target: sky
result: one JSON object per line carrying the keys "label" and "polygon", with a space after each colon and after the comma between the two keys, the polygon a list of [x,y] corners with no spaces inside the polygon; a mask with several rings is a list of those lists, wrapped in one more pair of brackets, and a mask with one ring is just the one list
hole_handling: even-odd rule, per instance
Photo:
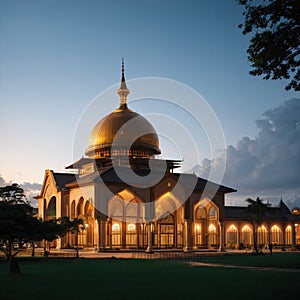
{"label": "sky", "polygon": [[[0,184],[12,182],[24,183],[25,189],[37,191],[43,179],[45,169],[61,170],[75,159],[73,152],[74,136],[83,113],[95,97],[119,82],[121,57],[125,57],[127,80],[130,89],[130,80],[147,77],[167,78],[186,85],[201,95],[209,105],[218,118],[225,137],[228,164],[223,182],[239,190],[236,195],[229,197],[229,204],[235,203],[249,195],[253,197],[260,196],[276,201],[282,196],[290,205],[300,202],[300,193],[296,179],[300,172],[299,119],[299,99],[299,93],[284,90],[285,81],[266,81],[249,75],[250,66],[247,57],[248,36],[243,36],[238,26],[242,21],[242,9],[235,0],[171,1],[99,1],[94,0],[80,1],[68,1],[44,0],[40,1],[2,0],[0,4],[0,109],[1,113],[0,126],[2,141],[0,151]],[[218,164],[218,158],[211,158],[204,149],[197,160],[188,160],[187,168],[197,166],[199,175],[204,176],[211,164]],[[165,110],[159,102],[134,107],[142,114]],[[95,112],[95,117],[100,119],[111,111],[106,107]],[[188,118],[173,110],[174,118],[182,122]],[[114,100],[108,99],[112,108],[118,106],[118,96]],[[293,114],[294,123],[289,121]],[[191,128],[191,136],[196,134]]]}

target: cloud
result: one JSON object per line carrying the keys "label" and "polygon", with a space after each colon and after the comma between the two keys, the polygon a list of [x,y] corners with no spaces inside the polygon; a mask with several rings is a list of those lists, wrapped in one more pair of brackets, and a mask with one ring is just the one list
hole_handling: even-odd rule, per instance
{"label": "cloud", "polygon": [[[255,196],[262,194],[275,195],[288,195],[296,200],[300,195],[300,187],[299,183],[300,167],[300,99],[292,99],[284,102],[281,106],[265,111],[262,119],[256,121],[256,125],[259,131],[256,138],[243,137],[235,146],[228,146],[226,152],[226,168],[223,183],[236,188],[243,193],[251,193]],[[221,157],[212,161],[204,160],[202,164],[198,169],[201,176],[206,177],[209,172],[210,168],[217,168],[220,160],[225,159]],[[290,203],[295,202],[290,199]]]}
{"label": "cloud", "polygon": [[0,173],[0,187],[2,187],[6,185],[6,183],[4,179],[1,175]]}

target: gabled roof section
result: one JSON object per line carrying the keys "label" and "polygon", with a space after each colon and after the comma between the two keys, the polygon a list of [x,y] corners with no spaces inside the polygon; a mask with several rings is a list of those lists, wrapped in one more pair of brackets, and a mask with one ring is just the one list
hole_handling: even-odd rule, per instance
{"label": "gabled roof section", "polygon": [[75,174],[67,173],[56,173],[52,170],[47,169],[46,171],[45,169],[45,174],[42,186],[42,188],[39,195],[38,195],[32,198],[39,199],[43,195],[45,190],[49,184],[50,183],[55,186],[57,190],[61,190],[60,189],[65,187],[66,184],[75,180]]}
{"label": "gabled roof section", "polygon": [[196,179],[196,183],[194,187],[194,190],[203,191],[206,189],[207,191],[212,190],[224,193],[230,193],[238,191],[234,189],[226,186],[222,185],[209,181],[206,179],[198,177],[196,178],[195,179],[196,175],[192,174],[182,173],[174,173],[174,175],[178,177],[178,178],[182,176],[186,179],[185,182],[189,182],[188,178],[190,177],[192,183],[194,184],[194,183]]}
{"label": "gabled roof section", "polygon": [[75,174],[65,173],[55,173],[53,172],[54,179],[56,183],[57,187],[62,188],[64,188],[66,185],[67,184],[75,180],[76,179]]}
{"label": "gabled roof section", "polygon": [[[234,189],[229,187],[212,182],[205,179],[201,178],[198,177],[197,185],[196,185],[195,189],[199,190],[203,190],[208,184],[213,188],[218,188],[218,190],[219,192],[228,193],[236,192],[237,190]],[[208,187],[209,189],[209,186]]]}

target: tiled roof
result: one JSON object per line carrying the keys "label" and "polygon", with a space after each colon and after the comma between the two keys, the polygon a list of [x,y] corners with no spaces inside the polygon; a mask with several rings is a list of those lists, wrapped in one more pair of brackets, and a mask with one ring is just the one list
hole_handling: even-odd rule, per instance
{"label": "tiled roof", "polygon": [[[264,219],[267,220],[293,220],[294,218],[287,206],[282,202],[281,201],[279,207],[269,207],[269,209],[265,212]],[[236,220],[245,220],[247,215],[247,207],[229,206],[225,206],[225,219]]]}
{"label": "tiled roof", "polygon": [[[224,193],[229,193],[237,191],[225,186],[214,183],[202,178],[197,178],[194,174],[176,173],[170,173],[169,176],[174,176],[177,180],[181,180],[181,184],[185,186],[186,189],[193,189],[203,191],[205,187],[208,190],[215,189]],[[104,170],[100,174],[102,181],[108,183],[123,183],[123,181],[118,174],[122,173],[124,178],[128,178],[132,175],[133,170],[129,168],[115,167],[111,167]],[[95,172],[78,178],[79,182],[100,181],[99,172]],[[145,169],[137,170],[137,184],[139,183],[138,180],[139,177],[147,176],[149,174],[149,170]],[[151,177],[154,181],[158,178],[162,177],[164,173],[163,174],[159,171],[151,171]],[[151,185],[151,181],[147,183]],[[157,177],[155,176],[157,173]]]}

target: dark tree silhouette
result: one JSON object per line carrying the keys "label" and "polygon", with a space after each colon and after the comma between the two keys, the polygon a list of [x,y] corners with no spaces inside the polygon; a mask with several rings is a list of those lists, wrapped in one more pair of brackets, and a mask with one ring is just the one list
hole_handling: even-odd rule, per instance
{"label": "dark tree silhouette", "polygon": [[69,217],[65,217],[61,219],[61,224],[64,226],[65,232],[69,232],[73,234],[76,234],[76,256],[78,259],[79,255],[78,238],[80,232],[86,229],[84,225],[82,224],[84,223],[82,219],[80,218],[75,218],[72,220],[69,219]]}
{"label": "dark tree silhouette", "polygon": [[[45,241],[44,248],[44,255],[47,256],[49,255],[51,249],[50,247],[50,243],[57,239],[57,238],[62,237],[66,234],[65,227],[61,224],[61,220],[59,219],[54,219],[52,220],[44,221],[40,221],[39,229],[38,230],[37,234],[34,238],[35,240],[39,240],[39,241],[43,240]],[[49,245],[48,250],[46,244],[48,244]]]}
{"label": "dark tree silhouette", "polygon": [[300,0],[265,0],[261,1],[245,0],[237,0],[244,8],[243,17],[244,15],[244,23],[239,25],[244,35],[251,34],[250,43],[247,51],[249,60],[253,69],[249,73],[255,76],[263,76],[263,79],[273,79],[271,80],[285,79],[289,80],[285,90],[293,89],[296,91],[300,91]]}
{"label": "dark tree silhouette", "polygon": [[258,240],[258,227],[262,225],[266,213],[269,208],[270,205],[268,204],[263,203],[263,200],[262,200],[258,197],[254,200],[250,198],[246,199],[247,203],[248,201],[247,214],[246,219],[251,223],[253,231],[253,245],[254,249],[253,249],[255,253],[258,253],[259,251],[257,244]]}
{"label": "dark tree silhouette", "polygon": [[[17,184],[13,184],[0,188],[0,250],[2,250],[10,261],[10,273],[20,273],[20,270],[16,256],[22,247],[26,237],[28,234],[28,224],[32,221],[33,217],[32,218],[33,209],[27,201],[23,189]],[[14,251],[15,245],[19,246]]]}

